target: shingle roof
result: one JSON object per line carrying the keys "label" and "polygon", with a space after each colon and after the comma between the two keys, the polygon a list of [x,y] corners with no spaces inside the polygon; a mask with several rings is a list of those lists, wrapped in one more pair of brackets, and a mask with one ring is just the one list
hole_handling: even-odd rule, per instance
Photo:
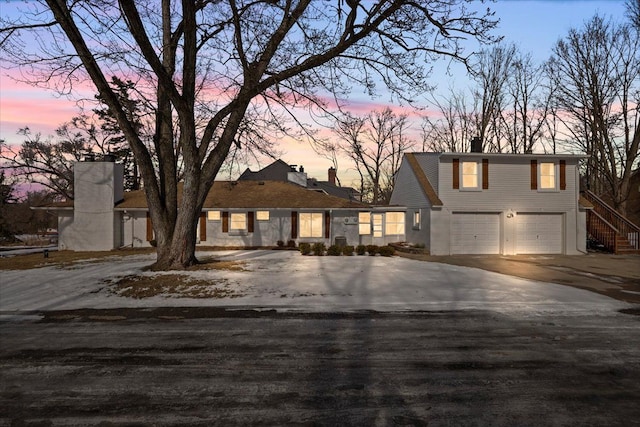
{"label": "shingle roof", "polygon": [[[254,181],[216,181],[206,198],[203,209],[240,209],[244,208],[283,209],[329,209],[352,208],[365,208],[366,204],[347,200],[307,189],[291,183],[275,181]],[[143,190],[125,193],[124,201],[116,205],[116,209],[146,209],[147,205],[146,198]]]}
{"label": "shingle roof", "polygon": [[413,153],[405,153],[405,157],[407,160],[421,187],[426,196],[429,200],[432,206],[443,206],[443,202],[439,198],[434,189],[423,170]]}

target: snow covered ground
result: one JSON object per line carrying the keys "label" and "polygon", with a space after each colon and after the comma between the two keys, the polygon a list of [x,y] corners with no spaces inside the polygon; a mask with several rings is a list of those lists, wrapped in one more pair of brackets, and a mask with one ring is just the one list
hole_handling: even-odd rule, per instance
{"label": "snow covered ground", "polygon": [[428,311],[477,309],[538,315],[547,313],[564,314],[609,314],[632,305],[590,292],[562,285],[538,282],[471,268],[417,261],[399,257],[387,258],[378,256],[328,257],[303,256],[293,251],[256,250],[197,253],[200,257],[210,255],[222,260],[240,260],[245,262],[246,271],[211,270],[185,272],[188,276],[217,283],[239,296],[222,298],[179,298],[163,295],[140,299],[115,295],[113,283],[123,277],[131,275],[153,275],[162,273],[143,272],[143,268],[153,262],[155,255],[135,255],[77,262],[72,267],[48,267],[28,270],[0,272],[0,314],[8,315],[15,312],[65,309],[188,306],[215,306],[286,310],[324,311],[328,312],[362,310],[393,311],[420,310]]}

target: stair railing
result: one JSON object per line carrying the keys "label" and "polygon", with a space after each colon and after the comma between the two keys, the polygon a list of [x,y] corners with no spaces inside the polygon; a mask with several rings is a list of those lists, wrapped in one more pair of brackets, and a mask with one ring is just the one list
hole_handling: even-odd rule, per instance
{"label": "stair railing", "polygon": [[[601,227],[606,227],[607,225],[621,237],[627,240],[632,249],[640,250],[640,228],[629,220],[616,211],[599,197],[589,190],[583,191],[583,196],[594,205],[593,213],[597,214],[597,218],[589,220],[590,225]],[[603,241],[593,233],[589,227],[589,232],[597,239],[606,246],[610,244]],[[614,236],[613,246],[607,249],[617,252],[617,244]],[[604,235],[602,237],[608,239],[608,234]],[[592,217],[596,217],[596,215],[591,215]],[[599,233],[599,231],[594,232]]]}

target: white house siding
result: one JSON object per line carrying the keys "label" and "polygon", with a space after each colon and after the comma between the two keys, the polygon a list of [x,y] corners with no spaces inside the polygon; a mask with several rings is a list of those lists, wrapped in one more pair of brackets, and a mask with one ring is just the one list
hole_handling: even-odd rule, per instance
{"label": "white house siding", "polygon": [[147,220],[146,211],[128,211],[126,212],[121,212],[122,235],[123,237],[121,246],[138,247],[151,247],[150,243],[146,240]]}
{"label": "white house siding", "polygon": [[122,240],[122,232],[119,219],[113,209],[114,204],[123,198],[123,165],[110,162],[76,162],[74,166],[74,185],[75,199],[73,212],[61,214],[59,221],[59,248],[78,251],[100,251],[111,250],[119,246]]}
{"label": "white house siding", "polygon": [[[406,230],[405,241],[412,243],[423,243],[428,250],[430,241],[431,221],[431,205],[427,197],[421,187],[411,167],[404,158],[397,173],[393,191],[390,200],[390,205],[399,205],[407,207],[405,219]],[[437,167],[433,167],[434,159],[437,163],[437,157],[431,156],[424,156],[416,153],[416,157],[423,168],[428,167],[432,175],[437,175]],[[419,228],[413,228],[413,213],[417,210],[421,211],[421,223]],[[428,173],[427,177],[431,180]]]}
{"label": "white house siding", "polygon": [[[452,253],[446,242],[451,240],[441,235],[443,230],[451,230],[453,212],[469,212],[500,213],[501,223],[501,246],[500,253],[508,255],[517,253],[517,214],[554,214],[563,216],[563,223],[562,227],[563,241],[560,253],[571,254],[581,254],[581,240],[586,240],[586,235],[578,224],[578,197],[577,158],[562,158],[566,163],[566,189],[552,192],[531,190],[530,161],[537,156],[526,156],[471,154],[442,156],[439,168],[439,184],[437,192],[444,205],[442,215],[438,215],[436,221],[432,216],[432,243],[431,253],[435,255],[444,255]],[[489,159],[489,189],[475,191],[468,191],[453,188],[452,158],[458,158],[461,162],[467,159],[480,160],[484,158]],[[538,162],[559,160],[559,157],[549,158],[538,156]]]}

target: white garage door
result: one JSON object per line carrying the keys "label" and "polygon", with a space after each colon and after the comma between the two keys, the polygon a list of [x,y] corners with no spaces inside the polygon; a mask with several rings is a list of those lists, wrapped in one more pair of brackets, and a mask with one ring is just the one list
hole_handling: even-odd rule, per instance
{"label": "white garage door", "polygon": [[517,213],[517,220],[516,251],[519,254],[558,254],[562,253],[563,232],[563,223],[561,214],[549,214]]}
{"label": "white garage door", "polygon": [[499,214],[495,213],[452,213],[451,244],[451,254],[498,254],[500,251],[500,219]]}

